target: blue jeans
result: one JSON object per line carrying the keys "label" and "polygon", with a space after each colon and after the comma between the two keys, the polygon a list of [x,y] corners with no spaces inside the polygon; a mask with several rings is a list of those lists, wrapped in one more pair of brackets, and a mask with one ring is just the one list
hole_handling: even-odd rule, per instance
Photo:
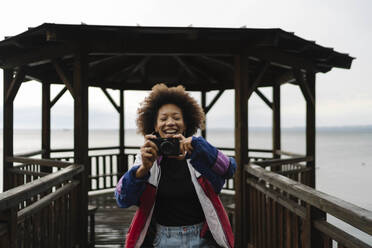
{"label": "blue jeans", "polygon": [[169,226],[164,226],[157,224],[156,229],[157,229],[157,233],[153,243],[155,248],[173,248],[171,247],[178,248],[210,248],[215,247],[214,244],[215,243],[200,237],[200,233],[203,225],[203,223],[189,226],[175,226],[177,227]]}

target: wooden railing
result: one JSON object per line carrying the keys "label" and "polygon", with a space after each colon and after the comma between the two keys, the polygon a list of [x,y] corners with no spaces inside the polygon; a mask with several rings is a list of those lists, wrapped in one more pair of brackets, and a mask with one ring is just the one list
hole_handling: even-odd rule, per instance
{"label": "wooden railing", "polygon": [[[98,147],[89,149],[90,152],[96,152],[96,154],[90,154],[89,157],[90,164],[88,166],[89,175],[88,188],[90,191],[94,191],[114,188],[120,178],[126,171],[128,167],[133,164],[135,157],[136,153],[131,153],[121,154],[117,152],[115,153],[103,153],[104,151],[109,150],[114,150],[120,148],[115,146],[113,147]],[[75,158],[72,156],[56,156],[52,158],[60,161],[72,162]],[[68,152],[72,152],[72,149],[56,149],[51,152],[57,153]],[[126,149],[130,149],[134,150],[139,149],[139,147],[127,146]]]}
{"label": "wooden railing", "polygon": [[83,218],[79,213],[82,205],[79,200],[79,195],[83,193],[80,186],[79,181],[74,178],[79,178],[84,169],[82,165],[69,164],[53,160],[49,161],[26,158],[8,158],[8,160],[19,163],[28,163],[38,167],[49,166],[57,166],[62,169],[49,174],[30,174],[29,171],[23,171],[28,166],[21,166],[11,169],[15,176],[34,176],[33,180],[4,192],[0,194],[0,247],[9,247],[13,248],[18,247],[72,247],[84,243],[80,240],[79,235],[81,228],[79,228]]}
{"label": "wooden railing", "polygon": [[[120,146],[113,146],[109,147],[97,147],[89,148],[90,156],[89,154],[90,163],[87,167],[89,174],[89,178],[88,187],[90,191],[94,191],[113,188],[117,183],[121,176],[125,173],[126,169],[132,165],[134,161],[136,153],[141,148],[138,146],[126,146],[125,151],[129,150],[134,152],[127,152],[122,156],[118,151]],[[273,168],[276,172],[308,185],[309,169],[306,165],[299,163],[305,161],[303,156],[283,151],[275,151],[268,149],[248,149],[250,161],[259,162],[263,166]],[[22,168],[17,169],[30,172],[25,176],[17,176],[17,185],[21,185],[44,175],[38,166],[31,164],[24,164]],[[72,154],[73,149],[51,149],[53,159],[72,163],[74,159],[73,155],[65,156],[60,154],[67,153]],[[233,194],[235,189],[235,183],[233,178],[226,181],[225,185],[223,186],[224,192],[229,192]],[[218,149],[230,156],[234,157],[235,148],[218,147]],[[24,157],[42,154],[42,151],[36,151],[21,155]],[[273,159],[274,155],[294,157],[290,159]],[[104,153],[109,150],[115,153]],[[12,169],[12,173],[18,173]]]}
{"label": "wooden railing", "polygon": [[[247,246],[256,248],[267,247],[299,247],[303,248],[318,247],[334,247],[333,244],[337,244],[339,248],[349,247],[356,248],[366,248],[371,246],[354,236],[327,222],[327,214],[331,215],[353,226],[363,232],[372,235],[372,212],[344,201],[340,199],[318,191],[299,182],[274,172],[262,168],[263,165],[268,166],[267,161],[249,164],[245,166],[246,176],[246,184],[243,191],[245,195],[245,201],[244,205],[248,211],[247,214],[245,234],[248,239]],[[300,175],[297,179],[301,179],[301,170]]]}

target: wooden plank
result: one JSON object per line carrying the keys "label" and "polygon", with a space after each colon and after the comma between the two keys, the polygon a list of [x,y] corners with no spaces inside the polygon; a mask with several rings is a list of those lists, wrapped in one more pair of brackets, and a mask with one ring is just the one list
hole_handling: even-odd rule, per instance
{"label": "wooden plank", "polygon": [[272,203],[272,199],[268,197],[267,196],[266,203],[266,231],[265,229],[267,243],[267,247],[273,247],[272,240],[272,231],[271,233],[272,219],[271,211]]}
{"label": "wooden plank", "polygon": [[292,248],[292,242],[291,235],[292,237],[292,232],[291,227],[292,229],[291,222],[291,215],[289,210],[287,209],[285,209],[285,216],[286,230],[286,234],[285,238],[286,248]]}
{"label": "wooden plank", "polygon": [[178,56],[173,56],[173,57],[177,62],[190,77],[194,79],[197,79],[198,77],[194,72],[192,69],[192,68],[189,67],[185,61]]}
{"label": "wooden plank", "polygon": [[13,163],[6,161],[6,157],[13,156],[13,130],[14,126],[13,117],[13,101],[8,101],[10,102],[5,101],[6,97],[6,94],[10,88],[11,83],[13,79],[13,69],[5,69],[3,72],[3,79],[4,83],[3,94],[3,106],[4,110],[3,115],[3,192],[13,187],[13,183],[11,178],[7,170],[13,166]]}
{"label": "wooden plank", "polygon": [[0,194],[0,210],[6,209],[10,207],[15,206],[20,202],[30,198],[30,196],[33,196],[45,191],[54,186],[68,179],[69,179],[83,171],[83,167],[79,165],[72,165],[68,167],[61,170],[38,179],[29,183],[9,190]]}
{"label": "wooden plank", "polygon": [[[89,163],[88,150],[88,134],[89,130],[88,119],[88,111],[89,113],[88,104],[88,64],[87,57],[86,46],[81,46],[79,51],[75,54],[73,83],[75,95],[74,102],[74,159],[76,163],[83,164],[87,168]],[[79,245],[82,247],[86,247],[88,238],[88,224],[87,220],[88,200],[88,176],[90,173],[85,169],[84,172],[79,175],[77,179],[80,183],[79,188],[79,196],[80,201],[79,208],[79,225],[77,237],[79,238]]]}
{"label": "wooden plank", "polygon": [[128,165],[126,160],[125,159],[125,121],[125,113],[124,90],[120,90],[119,93],[119,156],[117,162],[117,172],[120,173],[126,172],[128,169]]}
{"label": "wooden plank", "polygon": [[29,206],[19,211],[18,212],[18,223],[24,222],[26,218],[30,217],[36,213],[41,211],[42,209],[46,207],[53,201],[60,198],[69,192],[76,187],[80,183],[77,181],[73,181],[71,182],[66,184],[59,188],[55,191],[42,198],[36,202]]}
{"label": "wooden plank", "polygon": [[95,156],[96,166],[96,178],[97,176],[96,184],[96,188],[97,190],[100,189],[99,185],[101,180],[99,179],[101,178],[100,173],[101,175],[100,170],[100,156]]}
{"label": "wooden plank", "polygon": [[[254,233],[255,225],[254,221],[254,217],[253,208],[251,208],[253,207],[249,208],[249,214],[250,218],[249,219],[249,232],[248,247],[249,245],[253,246],[254,244],[254,238],[255,240]],[[253,197],[255,189],[250,189],[249,192],[249,200],[253,206],[254,203],[254,199]]]}
{"label": "wooden plank", "polygon": [[275,247],[276,246],[278,245],[277,228],[278,219],[277,208],[277,204],[275,200],[271,200],[272,202],[272,221],[271,225],[272,231],[271,230],[272,235],[272,239],[271,237],[272,243]]}
{"label": "wooden plank", "polygon": [[282,206],[278,204],[278,206],[277,204],[279,216],[278,221],[278,238],[279,238],[278,242],[278,246],[279,248],[283,248],[284,234],[284,222],[283,224],[284,217],[283,219],[284,213],[283,208]]}
{"label": "wooden plank", "polygon": [[4,87],[4,91],[6,92],[5,98],[5,102],[13,102],[16,96],[21,85],[25,78],[25,73],[24,68],[21,67],[16,73],[16,74],[6,91]]}
{"label": "wooden plank", "polygon": [[[316,118],[315,103],[314,99],[314,103],[307,101],[306,106],[306,155],[313,157],[313,161],[307,161],[307,167],[312,169],[310,176],[310,182],[309,186],[315,188],[316,182],[316,177],[315,173],[316,165],[315,163],[316,159],[316,136],[315,138],[316,132]],[[315,100],[315,73],[307,73],[306,76],[307,80],[307,84],[309,87],[311,93]],[[372,231],[372,226],[371,229]]]}
{"label": "wooden plank", "polygon": [[333,244],[333,240],[329,237],[323,234],[322,236],[323,238],[323,248],[332,248]]}
{"label": "wooden plank", "polygon": [[17,154],[19,153],[15,154],[14,155],[14,156],[19,157],[29,157],[37,155],[41,155],[45,152],[42,150],[35,150],[37,151],[26,152],[28,153]]}
{"label": "wooden plank", "polygon": [[262,161],[257,161],[253,163],[255,164],[267,167],[267,166],[274,167],[272,166],[277,166],[285,164],[291,164],[303,162],[312,161],[314,157],[308,156],[304,157],[299,157],[284,159],[269,159]]}
{"label": "wooden plank", "polygon": [[255,246],[259,247],[259,196],[259,191],[255,190],[254,191],[254,200],[252,203],[252,207],[254,210],[254,219],[255,223],[254,227],[255,233],[255,243],[254,241]]}
{"label": "wooden plank", "polygon": [[362,241],[346,232],[345,232],[333,225],[324,220],[315,220],[313,223],[314,227],[318,230],[337,242],[349,248],[371,248],[372,246]]}
{"label": "wooden plank", "polygon": [[[50,158],[51,138],[51,112],[50,91],[50,84],[46,82],[43,82],[42,85],[42,136],[42,140],[41,144],[43,152],[42,157],[44,159],[48,159]],[[52,168],[50,168],[42,167],[42,172],[52,172]]]}
{"label": "wooden plank", "polygon": [[[272,142],[273,151],[280,151],[281,149],[281,115],[280,94],[280,84],[275,84],[273,87],[273,99],[272,118],[273,122],[272,127]],[[280,155],[274,152],[273,155],[274,159],[280,158]]]}
{"label": "wooden plank", "polygon": [[243,180],[244,166],[248,161],[248,96],[247,94],[249,86],[248,58],[245,54],[235,56],[235,73],[234,77],[235,93],[235,157],[237,164],[237,169],[235,175],[235,187],[236,225],[235,227],[236,247],[242,247],[246,245],[244,234],[246,224],[242,220],[246,219],[246,212],[247,206],[243,206],[244,201],[243,188],[245,183]]}
{"label": "wooden plank", "polygon": [[257,191],[256,202],[257,200],[257,213],[258,217],[257,221],[258,243],[258,247],[263,247],[263,239],[262,234],[263,236],[262,227],[262,217],[261,210],[262,212],[261,197],[262,192]]}
{"label": "wooden plank", "polygon": [[299,233],[298,220],[298,216],[291,214],[292,218],[292,236],[292,247],[294,248],[298,248],[299,246],[299,239],[298,241]]}
{"label": "wooden plank", "polygon": [[[110,46],[103,42],[95,41],[90,42],[88,49],[97,53],[125,54],[126,55],[163,55],[181,56],[185,55],[210,56],[229,56],[241,53],[241,41],[229,41],[225,40],[221,41],[193,40],[195,41],[170,40],[160,39],[151,41],[134,39],[132,40],[126,39],[125,40],[120,39],[120,41],[110,41]],[[301,58],[298,56],[283,52],[275,48],[263,47],[265,48],[254,47],[250,48],[245,48],[244,52],[256,60],[266,60],[286,67],[287,68],[295,67],[310,70],[315,70],[314,63],[306,59]]]}
{"label": "wooden plank", "polygon": [[291,200],[277,192],[264,186],[264,185],[257,182],[257,180],[255,181],[251,179],[247,179],[247,183],[253,187],[266,195],[294,213],[302,218],[306,218],[306,209],[302,206],[297,204]]}
{"label": "wooden plank", "polygon": [[29,64],[32,63],[38,62],[38,64],[49,63],[51,59],[55,58],[59,58],[72,53],[73,50],[75,49],[73,44],[64,43],[61,45],[54,45],[56,44],[49,45],[45,45],[38,48],[33,48],[32,50],[24,51],[20,52],[19,54],[15,54],[9,58],[4,61],[4,68],[11,68]]}
{"label": "wooden plank", "polygon": [[[37,172],[25,170],[23,170],[16,168],[12,168],[8,170],[10,171],[8,172],[14,173],[12,174],[27,175],[32,175],[38,177],[42,177],[47,175],[50,173],[42,172]],[[18,185],[17,183],[16,185]]]}
{"label": "wooden plank", "polygon": [[4,159],[8,162],[16,162],[20,163],[29,164],[33,163],[44,166],[56,167],[61,168],[65,168],[71,165],[72,163],[65,162],[49,159],[38,159],[23,157],[7,157]]}
{"label": "wooden plank", "polygon": [[7,233],[9,245],[8,247],[11,248],[16,248],[17,246],[17,211],[16,207],[13,206],[13,207],[0,211],[0,221],[2,222],[6,222],[7,224]]}
{"label": "wooden plank", "polygon": [[102,173],[100,173],[104,176],[102,176],[103,180],[103,189],[106,189],[107,187],[107,176],[105,176],[107,169],[106,161],[107,157],[108,156],[102,156],[103,160],[103,162]]}
{"label": "wooden plank", "polygon": [[114,180],[114,176],[113,178],[114,172],[114,168],[113,159],[113,155],[108,156],[110,157],[110,167],[109,165],[110,169],[109,172],[113,175],[109,176],[110,180],[110,187],[115,187]]}
{"label": "wooden plank", "polygon": [[317,208],[336,217],[365,232],[372,235],[372,211],[364,209],[338,198],[319,191],[317,191],[312,188],[278,174],[265,170],[259,166],[255,165],[247,165],[246,170],[251,174],[267,182],[301,200],[308,203]]}
{"label": "wooden plank", "polygon": [[59,61],[54,59],[52,62],[54,66],[57,73],[62,81],[65,85],[66,87],[69,91],[73,98],[75,98],[75,94],[74,89],[71,83],[71,79],[69,79],[62,66]]}
{"label": "wooden plank", "polygon": [[51,102],[50,104],[50,108],[52,108],[57,102],[64,94],[67,90],[67,89],[66,85],[54,98]]}
{"label": "wooden plank", "polygon": [[267,247],[267,241],[266,224],[266,202],[265,195],[261,193],[261,220],[262,224],[261,228],[262,236],[262,243],[263,247]]}

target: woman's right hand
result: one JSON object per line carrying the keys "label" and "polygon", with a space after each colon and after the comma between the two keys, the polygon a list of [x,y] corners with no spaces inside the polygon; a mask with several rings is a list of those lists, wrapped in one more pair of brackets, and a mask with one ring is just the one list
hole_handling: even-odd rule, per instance
{"label": "woman's right hand", "polygon": [[145,141],[143,145],[140,149],[141,154],[142,162],[141,166],[137,169],[136,176],[137,178],[141,178],[145,176],[152,167],[154,163],[158,156],[158,149],[155,143],[150,140],[152,139],[156,139],[156,136],[152,134],[148,134],[150,135],[145,135]]}

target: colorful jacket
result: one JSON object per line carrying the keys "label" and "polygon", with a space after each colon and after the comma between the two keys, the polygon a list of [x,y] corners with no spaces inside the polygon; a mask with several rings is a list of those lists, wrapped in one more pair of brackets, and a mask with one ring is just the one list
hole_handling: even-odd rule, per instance
{"label": "colorful jacket", "polygon": [[[188,157],[186,157],[193,184],[194,185],[205,216],[206,222],[203,229],[204,234],[208,228],[218,245],[228,248],[234,248],[234,240],[231,226],[224,208],[217,194],[221,191],[226,179],[231,178],[235,172],[236,168],[236,163],[234,159],[228,157],[211,145],[201,137],[192,137],[193,153]],[[121,177],[116,187],[115,196],[119,207],[126,208],[135,205],[139,206],[130,226],[127,234],[125,247],[129,248],[136,247],[141,247],[147,233],[153,213],[156,198],[157,188],[160,178],[161,173],[160,168],[160,157],[154,164],[146,177],[138,179],[135,176],[137,170],[141,164],[141,156],[137,155],[136,159],[132,168]]]}

